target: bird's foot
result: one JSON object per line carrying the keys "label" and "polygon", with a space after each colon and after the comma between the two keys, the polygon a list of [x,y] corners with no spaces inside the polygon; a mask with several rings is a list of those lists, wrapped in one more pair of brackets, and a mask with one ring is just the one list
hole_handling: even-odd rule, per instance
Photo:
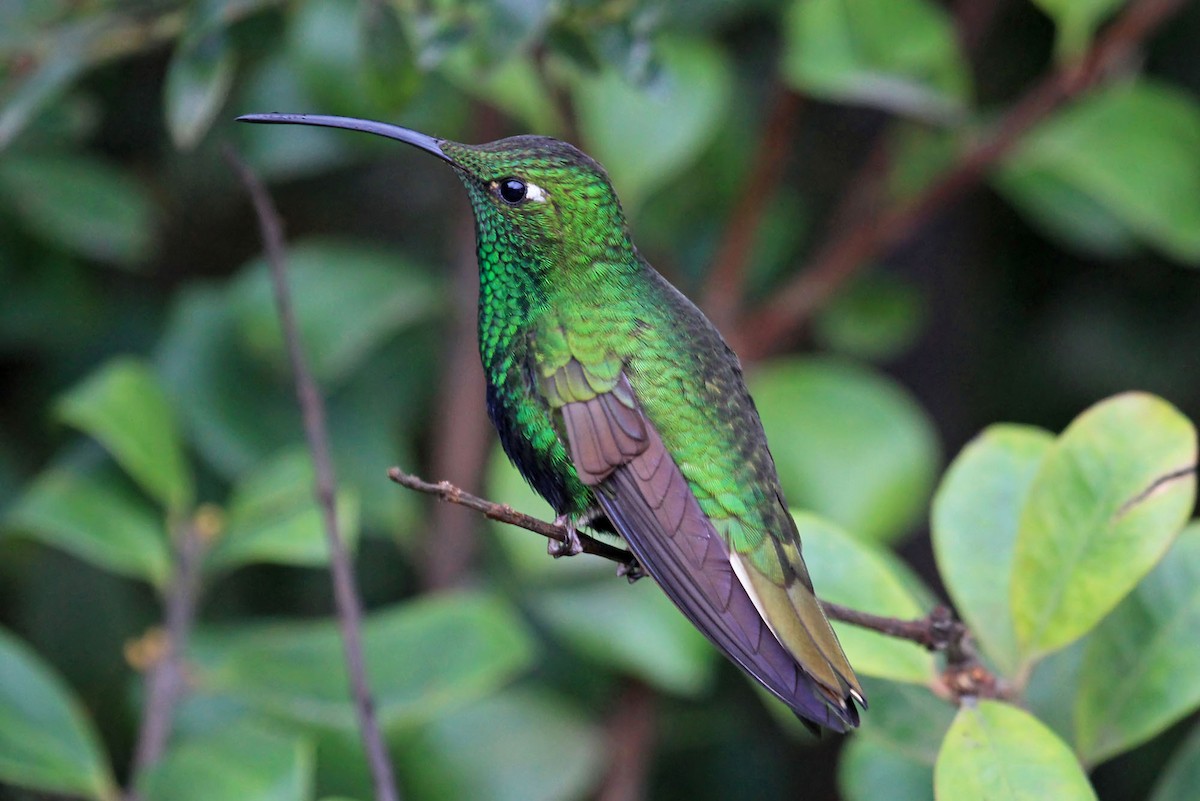
{"label": "bird's foot", "polygon": [[631,585],[646,575],[645,571],[636,559],[631,559],[631,561],[618,564],[616,572],[618,577],[625,577]]}
{"label": "bird's foot", "polygon": [[549,540],[546,551],[554,558],[577,555],[583,550],[574,519],[568,515],[561,515],[554,520],[556,525],[563,527],[566,531],[566,537],[565,541]]}

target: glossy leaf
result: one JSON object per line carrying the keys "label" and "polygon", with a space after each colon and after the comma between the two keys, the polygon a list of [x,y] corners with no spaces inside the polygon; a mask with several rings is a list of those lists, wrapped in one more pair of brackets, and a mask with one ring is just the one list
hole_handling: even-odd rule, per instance
{"label": "glossy leaf", "polygon": [[1039,465],[1055,439],[1048,432],[1032,427],[1009,425],[993,425],[969,443],[950,466],[934,499],[932,515],[932,540],[939,572],[958,611],[988,655],[1002,671],[1011,676],[1017,667],[1018,656],[1011,612],[1010,594],[1013,560],[1021,511]]}
{"label": "glossy leaf", "polygon": [[1139,745],[1200,706],[1200,645],[1195,634],[1200,631],[1200,523],[1186,529],[1159,565],[1094,631],[1082,662],[1076,711],[1076,746],[1086,763],[1093,764]]}
{"label": "glossy leaf", "polygon": [[[798,512],[796,518],[805,559],[819,597],[859,611],[903,619],[919,618],[929,611],[908,589],[899,574],[905,570],[893,556],[883,549],[857,541],[836,526],[813,515]],[[915,644],[835,621],[833,625],[849,660],[858,674],[926,685],[934,679],[935,669],[932,654]]]}
{"label": "glossy leaf", "polygon": [[82,256],[123,266],[135,266],[149,255],[154,233],[153,208],[143,187],[127,175],[107,163],[78,155],[14,155],[0,160],[0,199],[10,205],[28,228],[48,245]]}
{"label": "glossy leaf", "polygon": [[5,630],[0,631],[0,781],[39,790],[108,801],[117,801],[118,792],[99,739],[90,721],[61,679],[26,646]]}
{"label": "glossy leaf", "polygon": [[[230,504],[225,529],[209,553],[209,569],[230,569],[243,564],[265,562],[303,566],[322,566],[328,563],[328,543],[322,515],[314,495],[314,476],[311,458],[305,450],[296,449],[285,452],[247,477],[235,489]],[[339,490],[336,504],[340,535],[346,547],[353,549],[359,535],[357,498],[354,492]]]}
{"label": "glossy leaf", "polygon": [[691,165],[710,143],[730,101],[733,85],[731,70],[726,54],[704,40],[664,37],[657,44],[660,70],[646,85],[635,85],[612,67],[593,75],[578,75],[572,90],[580,128],[586,150],[606,167],[626,209],[634,209],[656,189]]}
{"label": "glossy leaf", "polygon": [[826,99],[875,106],[921,118],[945,121],[961,113],[967,97],[970,77],[958,49],[952,21],[942,7],[924,0],[793,0],[784,19],[783,75],[793,87]]}
{"label": "glossy leaf", "polygon": [[672,693],[694,695],[708,688],[712,678],[716,652],[704,637],[678,610],[652,581],[641,581],[632,586],[610,574],[603,579],[559,590],[549,589],[534,594],[531,599],[533,614],[548,625],[559,639],[592,662],[618,669]]}
{"label": "glossy leaf", "polygon": [[233,81],[235,61],[234,52],[223,29],[209,21],[221,4],[204,0],[197,0],[193,5],[189,30],[176,48],[166,73],[164,102],[169,132],[177,147],[188,150],[197,144],[209,128],[229,93]]}
{"label": "glossy leaf", "polygon": [[796,359],[765,364],[749,376],[749,387],[757,405],[788,501],[792,509],[808,509],[839,524],[847,531],[866,540],[889,541],[902,536],[924,511],[933,484],[939,457],[936,437],[930,420],[906,391],[879,373],[844,362],[812,359]]}
{"label": "glossy leaf", "polygon": [[1075,742],[1075,711],[1080,672],[1085,653],[1095,632],[1084,637],[1038,661],[1033,667],[1025,685],[1023,696],[1023,706],[1066,742]]}
{"label": "glossy leaf", "polygon": [[146,580],[159,587],[164,586],[170,574],[170,556],[162,516],[124,486],[119,477],[99,471],[89,471],[68,467],[49,469],[37,479],[16,502],[5,519],[5,526],[51,546],[59,548],[103,569]]}
{"label": "glossy leaf", "polygon": [[963,705],[946,737],[935,767],[935,796],[940,801],[971,799],[975,801],[1024,801],[1028,799],[1054,799],[1058,801],[1088,801],[1097,798],[1082,769],[1068,746],[1035,718],[1018,708],[1002,702],[983,700],[974,705]]}
{"label": "glossy leaf", "polygon": [[1126,393],[1097,404],[1077,417],[1045,455],[1030,487],[1020,520],[1013,566],[1012,611],[1018,646],[1025,662],[1069,644],[1094,626],[1155,566],[1183,525],[1195,499],[1195,477],[1189,473],[1164,482],[1164,476],[1196,463],[1196,433],[1190,422],[1165,401],[1144,393]]}
{"label": "glossy leaf", "polygon": [[[485,594],[458,594],[411,602],[369,614],[364,627],[365,660],[381,726],[390,727],[423,721],[448,708],[484,696],[529,666],[533,645],[525,627],[503,600]],[[251,707],[282,717],[321,726],[353,730],[357,723],[349,695],[340,635],[334,622],[324,622],[250,626],[197,638],[194,656],[198,687],[206,693],[231,696]]]}
{"label": "glossy leaf", "polygon": [[933,766],[931,762],[920,761],[894,749],[885,742],[868,736],[849,737],[838,761],[838,785],[845,801],[933,801]]}
{"label": "glossy leaf", "polygon": [[1051,118],[1024,137],[997,175],[998,185],[1007,196],[1036,219],[1051,204],[1040,196],[1049,190],[1083,194],[1142,241],[1183,262],[1200,263],[1200,106],[1193,97],[1162,85],[1141,81],[1098,90]]}
{"label": "glossy leaf", "polygon": [[862,717],[860,736],[876,740],[893,752],[909,760],[933,766],[945,735],[955,717],[955,708],[945,700],[934,695],[927,687],[875,679],[866,675],[862,681],[870,707]]}
{"label": "glossy leaf", "polygon": [[1191,733],[1177,749],[1175,753],[1162,771],[1158,782],[1148,801],[1192,801],[1200,784],[1200,724],[1192,729]]}
{"label": "glossy leaf", "polygon": [[[386,338],[402,328],[432,316],[439,308],[439,298],[429,278],[392,252],[335,242],[310,242],[293,247],[289,252],[288,278],[300,332],[316,377],[326,383],[340,383]],[[286,363],[281,330],[265,262],[257,259],[248,266],[231,291],[238,326],[251,350],[281,367]]]}
{"label": "glossy leaf", "polygon": [[[599,779],[604,766],[605,748],[600,732],[580,712],[542,692],[520,689],[509,690],[436,719],[418,731],[400,752],[398,770],[405,779],[405,793],[417,801],[458,801],[462,799],[488,799],[492,801],[563,801],[587,798]],[[513,736],[518,732],[537,733],[533,737]]]}
{"label": "glossy leaf", "polygon": [[208,801],[215,798],[234,799],[241,801],[308,801],[312,796],[314,757],[312,746],[301,738],[246,724],[239,724],[210,735],[188,739],[169,749],[160,761],[149,768],[139,782],[139,796],[147,801]]}
{"label": "glossy leaf", "polygon": [[111,361],[61,398],[56,407],[60,418],[98,440],[122,467],[145,491],[170,510],[178,512],[186,508],[193,499],[193,482],[172,408],[155,374],[142,362],[127,357]]}

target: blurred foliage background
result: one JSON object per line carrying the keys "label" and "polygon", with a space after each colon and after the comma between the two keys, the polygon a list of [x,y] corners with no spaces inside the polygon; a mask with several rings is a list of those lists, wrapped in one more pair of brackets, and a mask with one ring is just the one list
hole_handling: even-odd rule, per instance
{"label": "blurred foliage background", "polygon": [[[220,152],[230,144],[270,182],[288,226],[291,278],[306,347],[326,397],[339,482],[339,515],[356,548],[372,681],[405,796],[416,799],[925,799],[961,797],[981,769],[952,745],[992,733],[998,762],[1047,761],[1059,798],[1099,798],[1171,801],[1200,797],[1199,528],[1190,527],[1192,480],[1172,482],[1125,517],[1126,502],[1155,477],[1195,462],[1193,419],[1200,417],[1200,5],[1168,0],[376,0],[3,0],[0,16],[0,798],[114,797],[132,781],[145,799],[370,797],[345,685],[310,471],[252,209]],[[474,339],[475,262],[467,202],[446,166],[403,146],[345,132],[232,123],[239,112],[304,111],[382,119],[469,143],[530,131],[570,138],[607,166],[644,255],[711,315],[743,356],[819,590],[832,600],[914,618],[947,596],[975,631],[987,661],[1042,723],[1003,704],[959,714],[940,697],[937,661],[913,646],[840,627],[872,700],[861,734],[815,741],[794,729],[645,582],[629,587],[596,559],[551,562],[538,538],[405,493],[384,478],[392,464],[549,516],[493,447]],[[184,655],[188,683],[165,757],[131,777],[146,667],[162,658],[161,619],[179,588],[181,531],[198,538],[198,611]],[[1084,521],[1120,519],[1115,536],[1131,546],[1072,572],[1043,557],[1042,540],[1090,545]],[[1078,487],[1072,464],[1109,465],[1096,498]],[[1062,612],[1037,592],[1062,589]]]}

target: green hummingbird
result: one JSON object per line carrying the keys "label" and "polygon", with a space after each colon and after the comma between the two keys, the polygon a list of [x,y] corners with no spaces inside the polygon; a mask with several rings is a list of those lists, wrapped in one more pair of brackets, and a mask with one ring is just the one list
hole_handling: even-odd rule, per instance
{"label": "green hummingbird", "polygon": [[571,533],[566,544],[550,543],[553,556],[578,553],[577,525],[620,534],[642,567],[681,610],[720,650],[806,721],[841,732],[858,724],[864,693],[815,595],[756,408],[744,384],[740,362],[705,315],[646,262],[632,242],[620,203],[602,166],[569,143],[542,136],[518,136],[480,145],[461,144],[385,123],[324,115],[254,114],[237,118],[245,122],[302,124],[364,131],[408,143],[449,163],[465,186],[474,212],[480,279],[478,318],[479,345],[487,381],[487,409],[506,453],[532,487],[548,501]]}

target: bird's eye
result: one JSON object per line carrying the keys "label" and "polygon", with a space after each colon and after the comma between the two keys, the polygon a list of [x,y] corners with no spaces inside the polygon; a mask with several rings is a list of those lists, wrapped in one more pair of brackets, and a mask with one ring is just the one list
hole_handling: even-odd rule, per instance
{"label": "bird's eye", "polygon": [[521,180],[514,178],[509,178],[499,182],[498,190],[501,198],[507,203],[514,205],[526,199],[527,193],[527,185]]}

